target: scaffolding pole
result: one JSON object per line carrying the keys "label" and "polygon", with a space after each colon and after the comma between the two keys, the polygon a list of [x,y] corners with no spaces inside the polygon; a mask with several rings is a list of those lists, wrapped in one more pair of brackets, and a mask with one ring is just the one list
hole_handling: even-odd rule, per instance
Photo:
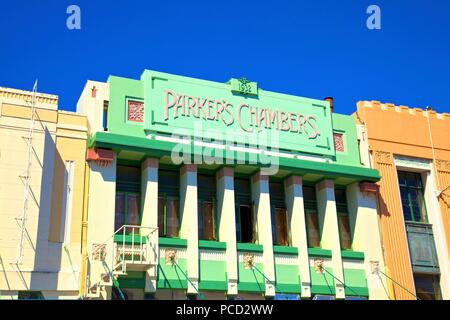
{"label": "scaffolding pole", "polygon": [[23,206],[22,215],[18,220],[20,220],[20,224],[21,230],[19,246],[18,255],[17,254],[16,264],[22,264],[24,253],[24,240],[26,233],[26,224],[28,213],[28,201],[30,192],[31,174],[31,166],[33,150],[33,146],[32,142],[35,122],[35,108],[37,88],[38,81],[36,80],[33,87],[31,113],[31,123],[29,131],[26,140],[28,148],[28,155],[26,171],[25,178],[25,186]]}

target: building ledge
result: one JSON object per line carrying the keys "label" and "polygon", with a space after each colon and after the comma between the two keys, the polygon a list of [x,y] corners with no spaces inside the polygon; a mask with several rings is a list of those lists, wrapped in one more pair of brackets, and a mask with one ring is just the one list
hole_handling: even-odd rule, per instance
{"label": "building ledge", "polygon": [[259,252],[263,252],[263,246],[261,245],[249,243],[237,243],[237,250],[240,251]]}
{"label": "building ledge", "polygon": [[[332,179],[340,177],[346,177],[356,181],[361,181],[376,182],[380,180],[380,176],[377,170],[359,166],[355,166],[332,163],[327,163],[297,159],[293,159],[278,157],[279,169],[290,171],[295,174],[301,175],[308,174],[322,174],[328,179]],[[137,137],[106,132],[96,132],[89,140],[88,144],[89,148],[95,147],[100,148],[108,148],[117,151],[124,150],[135,151],[144,153],[148,156],[159,157],[170,155],[177,143],[150,139],[143,137]],[[245,152],[234,151],[234,158],[245,160],[251,159],[255,156]],[[222,159],[223,163],[228,163],[231,159]],[[263,164],[255,164],[255,166],[263,167]],[[229,156],[229,152],[225,152],[225,156]],[[198,148],[193,148],[194,153]]]}
{"label": "building ledge", "polygon": [[329,257],[332,257],[332,252],[333,251],[324,249],[318,248],[308,248],[308,255],[311,256]]}
{"label": "building ledge", "polygon": [[298,249],[297,247],[279,246],[274,246],[273,248],[273,252],[277,254],[298,255]]}
{"label": "building ledge", "polygon": [[342,250],[341,252],[341,256],[342,258],[358,260],[364,260],[365,257],[364,252],[360,252],[349,250]]}
{"label": "building ledge", "polygon": [[199,241],[198,245],[199,249],[203,249],[222,250],[226,250],[227,245],[226,244],[225,242],[212,241],[206,240],[199,240]]}
{"label": "building ledge", "polygon": [[159,242],[159,246],[164,246],[169,247],[167,246],[180,247],[187,247],[187,240],[185,239],[173,238],[169,238],[159,237],[158,242]]}

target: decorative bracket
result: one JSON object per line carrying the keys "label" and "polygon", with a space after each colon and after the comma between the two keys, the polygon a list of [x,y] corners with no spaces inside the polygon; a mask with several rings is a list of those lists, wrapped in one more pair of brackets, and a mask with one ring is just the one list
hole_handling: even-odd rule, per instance
{"label": "decorative bracket", "polygon": [[245,253],[243,257],[244,269],[253,269],[254,263],[254,255],[250,253]]}
{"label": "decorative bracket", "polygon": [[173,266],[176,262],[178,259],[177,254],[177,250],[173,248],[167,248],[169,249],[165,249],[165,261],[166,265],[170,265]]}
{"label": "decorative bracket", "polygon": [[323,273],[324,271],[324,260],[321,258],[315,258],[314,261],[315,272],[318,273]]}

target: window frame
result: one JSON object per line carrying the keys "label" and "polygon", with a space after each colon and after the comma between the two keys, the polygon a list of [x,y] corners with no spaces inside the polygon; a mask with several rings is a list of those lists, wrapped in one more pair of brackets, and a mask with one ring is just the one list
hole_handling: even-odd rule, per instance
{"label": "window frame", "polygon": [[[341,250],[346,251],[352,251],[353,249],[353,232],[350,221],[350,214],[348,209],[348,205],[347,192],[345,187],[340,186],[336,186],[334,191],[336,196],[336,191],[339,190],[344,192],[345,198],[345,205],[341,203],[339,205],[335,198],[335,200],[337,217],[338,219],[338,224],[337,222],[339,235],[340,240],[340,244]],[[350,247],[348,248],[344,248],[343,245],[342,232],[339,220],[339,216],[347,216],[348,225],[348,229],[350,241]]]}
{"label": "window frame", "polygon": [[[322,239],[321,235],[321,230],[319,221],[318,206],[317,199],[315,196],[315,200],[305,200],[303,189],[305,187],[313,189],[314,193],[315,194],[316,194],[316,190],[314,186],[307,185],[303,185],[302,188],[303,202],[305,218],[305,222],[308,248],[321,248],[322,246],[321,239]],[[308,213],[306,212],[309,210],[314,210],[315,212],[315,218],[317,225],[318,238],[319,246],[317,247],[313,246],[310,244],[309,233],[309,229],[310,229],[306,218]]]}
{"label": "window frame", "polygon": [[[158,231],[158,236],[161,237],[166,238],[179,239],[180,238],[181,220],[181,206],[179,197],[177,197],[163,192],[158,194],[158,206],[159,204],[159,199],[162,198],[164,203],[163,210],[163,217],[164,235],[162,235]],[[169,198],[177,201],[178,203],[177,209],[178,227],[177,234],[179,234],[175,237],[169,236],[167,235],[168,231],[167,210]],[[159,211],[158,213],[158,227],[159,225]]]}
{"label": "window frame", "polygon": [[[397,170],[397,176],[399,188],[399,192],[401,205],[403,216],[405,222],[411,222],[416,223],[429,224],[427,206],[426,206],[424,185],[421,173],[412,171]],[[420,210],[419,214],[421,218],[420,221],[416,220],[414,214],[410,190],[414,190],[418,196],[417,199],[418,201],[422,201],[423,205],[423,211],[421,206],[418,204],[419,211]],[[412,220],[407,219],[404,211],[403,206],[402,188],[404,188],[407,190],[409,215]],[[401,184],[400,179],[400,175],[405,175],[405,180],[407,179],[406,175],[414,175],[415,177],[416,186],[409,186],[406,184]]]}
{"label": "window frame", "polygon": [[138,205],[139,225],[143,224],[142,223],[142,217],[141,198],[141,194],[140,192],[126,191],[117,190],[116,193],[116,197],[118,193],[119,194],[123,194],[124,198],[124,220],[123,218],[124,223],[123,225],[115,230],[116,231],[119,229],[124,225],[128,225],[128,197],[129,195],[133,195],[138,196]]}
{"label": "window frame", "polygon": [[[218,236],[218,227],[217,206],[217,202],[216,197],[211,198],[213,199],[208,199],[198,198],[198,206],[196,206],[202,210],[198,210],[197,215],[198,213],[198,219],[202,221],[201,222],[203,227],[203,234],[201,238],[199,233],[199,240],[214,241],[219,241]],[[211,203],[212,207],[212,227],[213,233],[212,238],[214,239],[204,239],[205,222],[205,218],[204,214],[205,214],[204,206],[204,202]]]}

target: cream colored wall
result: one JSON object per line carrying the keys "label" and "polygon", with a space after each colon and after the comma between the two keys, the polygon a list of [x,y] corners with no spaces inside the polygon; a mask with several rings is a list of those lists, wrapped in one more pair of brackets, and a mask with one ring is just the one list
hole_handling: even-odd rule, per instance
{"label": "cream colored wall", "polygon": [[188,287],[187,292],[190,294],[196,294],[197,292],[199,277],[199,261],[198,238],[198,212],[197,189],[197,167],[194,165],[183,165],[180,171],[180,206],[182,214],[180,232],[180,237],[187,240],[187,255],[190,259],[187,259],[187,265]]}
{"label": "cream colored wall", "polygon": [[446,241],[445,240],[445,231],[440,210],[438,201],[435,195],[437,194],[437,189],[435,177],[433,173],[429,171],[422,172],[422,180],[424,183],[425,188],[424,193],[427,210],[427,214],[428,220],[432,227],[440,271],[440,286],[443,299],[448,300],[450,299],[450,261],[447,254],[448,250]]}
{"label": "cream colored wall", "polygon": [[263,246],[263,256],[264,274],[267,279],[265,281],[265,292],[266,296],[275,296],[275,269],[274,262],[273,243],[272,232],[271,213],[268,176],[263,175],[259,172],[252,177],[252,200],[254,203],[254,210],[256,214],[257,236],[258,243]]}
{"label": "cream colored wall", "polygon": [[[53,186],[60,176],[54,173],[56,154],[65,153],[66,149],[58,143],[60,127],[65,129],[64,136],[68,140],[72,135],[77,135],[81,142],[74,153],[76,158],[84,162],[84,148],[86,136],[86,125],[80,125],[78,117],[62,112],[57,112],[57,96],[37,93],[36,98],[36,118],[33,136],[33,155],[31,159],[31,191],[28,202],[28,218],[26,222],[26,236],[24,240],[24,252],[22,264],[15,264],[20,241],[20,227],[18,218],[22,216],[25,186],[23,176],[26,172],[28,157],[28,150],[26,140],[31,123],[31,92],[16,89],[0,88],[0,174],[1,178],[0,183],[0,292],[24,290],[51,291],[63,298],[67,292],[78,292],[78,281],[80,266],[80,248],[78,236],[80,232],[76,223],[77,216],[82,210],[74,206],[71,241],[67,246],[74,269],[70,266],[69,259],[61,243],[49,242],[52,200],[56,197],[52,192]],[[78,183],[84,183],[75,175],[75,184],[74,205],[82,192],[78,187]],[[59,114],[64,114],[64,122],[59,119]]]}
{"label": "cream colored wall", "polygon": [[[87,235],[87,251],[89,255],[92,253],[94,244],[106,244],[106,257],[105,261],[110,267],[113,266],[113,242],[115,211],[116,179],[116,168],[117,158],[115,153],[112,163],[106,167],[100,167],[94,161],[89,162],[90,175],[89,184],[88,218]],[[110,299],[110,287],[106,287],[106,291],[102,292],[102,298],[106,299]],[[94,272],[91,275],[95,277],[100,275]],[[91,263],[93,258],[89,257]],[[94,278],[93,281],[98,279]]]}
{"label": "cream colored wall", "polygon": [[[321,247],[332,251],[332,261],[333,275],[341,281],[344,281],[339,232],[335,199],[334,186],[334,182],[331,180],[324,180],[316,185],[316,193],[318,210],[319,226],[321,233]],[[345,293],[343,285],[335,280],[336,298],[341,299],[345,299]]]}
{"label": "cream colored wall", "polygon": [[238,272],[237,267],[238,263],[237,258],[236,235],[235,206],[234,183],[234,171],[230,168],[223,168],[216,174],[217,184],[217,200],[219,223],[219,241],[226,242],[227,246],[226,253],[228,288],[228,295],[237,295]]}
{"label": "cream colored wall", "polygon": [[364,265],[369,292],[369,299],[374,300],[382,300],[389,299],[389,292],[386,281],[386,278],[379,273],[372,270],[372,264],[377,263],[380,271],[386,273],[384,262],[378,218],[376,195],[372,194],[364,194],[360,192],[359,183],[354,183],[346,187],[346,191],[350,222],[350,226],[352,233],[352,249],[356,251],[364,252],[365,256]]}
{"label": "cream colored wall", "polygon": [[[141,226],[148,228],[156,228],[154,229],[144,229],[141,231],[144,235],[152,232],[156,233],[151,244],[153,252],[154,252],[158,255],[159,252],[158,247],[158,172],[158,159],[148,158],[142,163],[141,170],[142,181],[141,182],[142,193],[141,201],[142,215]],[[157,267],[152,267],[146,270],[146,279],[145,292],[156,292],[157,271]],[[155,261],[159,261],[158,256]]]}
{"label": "cream colored wall", "polygon": [[[103,131],[103,115],[104,101],[109,101],[109,86],[107,83],[95,81],[88,80],[85,85],[82,92],[80,97],[77,103],[76,109],[77,113],[87,116],[89,127],[89,132],[92,134],[99,131]],[[92,89],[95,85],[96,91],[96,97],[92,97]]]}
{"label": "cream colored wall", "polygon": [[303,199],[302,180],[300,176],[292,176],[285,181],[285,195],[288,214],[289,227],[291,243],[293,247],[297,247],[299,252],[298,259],[299,274],[301,281],[301,294],[303,298],[307,298],[311,297],[311,278],[309,270],[309,265],[308,248],[306,227],[304,205]]}

